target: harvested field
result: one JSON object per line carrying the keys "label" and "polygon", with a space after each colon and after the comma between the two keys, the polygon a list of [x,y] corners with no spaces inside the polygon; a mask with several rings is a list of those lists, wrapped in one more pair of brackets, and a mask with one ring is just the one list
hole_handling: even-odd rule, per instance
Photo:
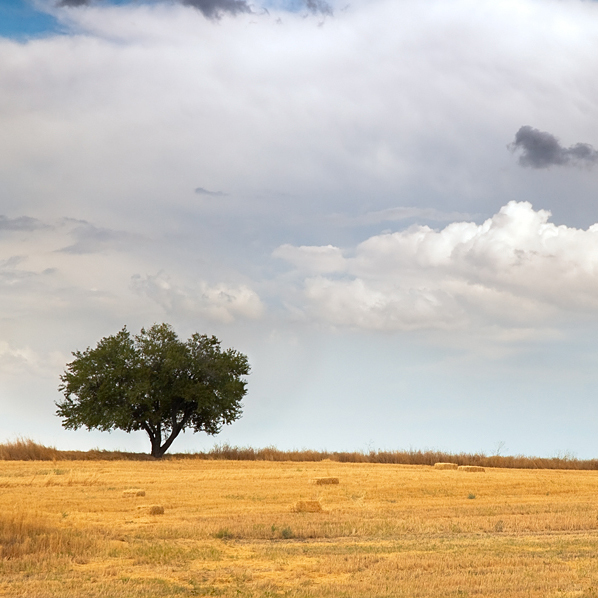
{"label": "harvested field", "polygon": [[[257,598],[262,597],[441,597],[474,596],[514,598],[593,597],[598,593],[598,471],[486,469],[485,475],[471,475],[424,466],[360,463],[173,460],[164,461],[120,461],[0,462],[0,596],[42,598],[93,598],[209,596]],[[148,500],[122,496],[133,481],[147,492]],[[301,501],[321,504],[323,512],[296,512],[292,507]],[[316,486],[310,481],[320,477],[338,477],[343,483]],[[159,516],[149,514],[152,505],[165,509]]]}

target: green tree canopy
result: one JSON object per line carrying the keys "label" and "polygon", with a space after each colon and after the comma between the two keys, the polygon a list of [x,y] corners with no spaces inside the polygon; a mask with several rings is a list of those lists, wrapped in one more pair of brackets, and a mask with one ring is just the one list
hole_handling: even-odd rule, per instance
{"label": "green tree canopy", "polygon": [[233,349],[221,350],[220,341],[214,336],[194,334],[185,342],[181,342],[169,324],[156,324],[147,330],[142,329],[139,335],[131,335],[125,326],[117,335],[102,338],[94,349],[73,352],[74,360],[67,365],[59,389],[64,395],[64,400],[56,403],[58,416],[62,418],[62,425],[69,430],[84,427],[106,431],[120,429],[127,432],[144,430],[150,438],[152,456],[161,458],[182,430],[189,428],[196,432],[202,431],[212,435],[218,433],[224,424],[232,423],[242,415],[241,402],[247,391],[244,376],[249,374],[250,368],[246,356]]}

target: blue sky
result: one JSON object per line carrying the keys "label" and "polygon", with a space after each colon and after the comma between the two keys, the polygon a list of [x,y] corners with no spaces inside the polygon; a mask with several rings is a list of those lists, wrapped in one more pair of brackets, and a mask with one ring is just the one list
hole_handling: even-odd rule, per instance
{"label": "blue sky", "polygon": [[173,448],[189,451],[223,441],[239,445],[349,450],[375,448],[435,448],[451,451],[476,451],[595,457],[598,377],[598,84],[598,5],[580,0],[373,0],[289,4],[191,0],[187,2],[98,2],[76,7],[2,2],[0,28],[0,277],[0,439],[24,436],[63,448],[101,447],[148,450],[144,436],[64,431],[54,414],[60,376],[73,350],[83,349],[126,325],[134,332],[155,322],[170,322],[183,338],[197,331],[213,334],[248,355],[252,368],[243,418],[216,437],[184,435]]}
{"label": "blue sky", "polygon": [[32,36],[47,35],[60,30],[59,25],[54,17],[35,8],[34,4],[25,0],[0,0],[0,36],[15,39],[19,39],[28,38]]}
{"label": "blue sky", "polygon": [[[59,3],[28,0],[0,0],[0,36],[21,41],[34,37],[45,36],[65,32],[59,21],[52,12],[60,12]],[[292,13],[306,11],[305,4],[299,0],[278,2],[273,0],[261,4],[265,8],[275,10],[279,9]],[[101,0],[95,4],[102,6],[121,6],[129,4],[140,6],[143,2],[130,2],[130,0]],[[156,0],[148,0],[145,4],[156,3]],[[324,6],[326,3],[315,3]],[[253,7],[260,10],[257,6]]]}

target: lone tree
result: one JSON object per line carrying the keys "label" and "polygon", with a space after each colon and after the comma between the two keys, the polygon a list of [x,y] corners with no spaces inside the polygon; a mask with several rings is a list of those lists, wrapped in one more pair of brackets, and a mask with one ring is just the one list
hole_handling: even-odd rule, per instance
{"label": "lone tree", "polygon": [[142,329],[139,335],[132,336],[125,326],[118,334],[102,338],[95,348],[73,353],[75,359],[67,365],[59,389],[66,399],[56,403],[58,416],[62,418],[62,425],[69,430],[84,427],[106,431],[120,429],[127,432],[144,430],[150,438],[152,457],[161,458],[182,430],[189,428],[196,432],[202,431],[212,435],[217,434],[224,424],[232,423],[242,415],[241,401],[246,393],[246,383],[243,377],[249,374],[250,368],[246,356],[232,349],[222,351],[219,340],[213,336],[194,334],[185,342],[181,342],[169,324],[156,324],[148,330]]}

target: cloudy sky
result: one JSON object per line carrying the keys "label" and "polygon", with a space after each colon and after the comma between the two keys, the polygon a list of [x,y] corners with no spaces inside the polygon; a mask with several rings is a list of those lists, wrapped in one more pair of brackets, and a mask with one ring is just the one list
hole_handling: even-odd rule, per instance
{"label": "cloudy sky", "polygon": [[74,350],[85,348],[126,325],[133,332],[157,322],[170,322],[184,339],[194,332],[210,333],[248,355],[252,366],[244,417],[215,438],[187,433],[172,446],[179,451],[205,449],[216,443],[338,450],[429,449],[598,457],[598,58],[598,2],[583,0],[73,0],[0,0],[0,441],[22,436],[61,448],[149,450],[145,435],[64,430],[54,413],[60,375]]}

